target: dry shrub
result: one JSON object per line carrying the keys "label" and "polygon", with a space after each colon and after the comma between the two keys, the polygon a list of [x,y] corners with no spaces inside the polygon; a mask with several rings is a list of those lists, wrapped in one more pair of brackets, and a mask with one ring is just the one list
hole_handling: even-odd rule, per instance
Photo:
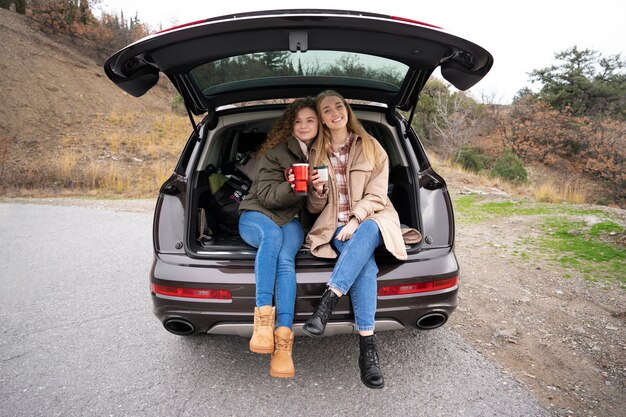
{"label": "dry shrub", "polygon": [[152,161],[142,164],[141,168],[137,171],[136,180],[135,184],[133,185],[135,193],[142,195],[151,194],[158,190],[161,186],[173,173],[176,163],[176,159],[170,159],[168,160],[162,160]]}
{"label": "dry shrub", "polygon": [[588,172],[598,177],[606,180],[622,188],[622,192],[626,192],[623,187],[626,186],[626,172],[625,168],[626,158],[626,122],[609,119],[605,119],[592,124],[593,129],[589,138],[587,148],[584,154],[586,159],[583,171]]}
{"label": "dry shrub", "polygon": [[119,151],[120,147],[120,138],[119,134],[115,133],[114,133],[109,136],[109,146],[110,150],[112,153],[116,153]]}
{"label": "dry shrub", "polygon": [[95,161],[91,161],[87,166],[84,172],[85,178],[85,184],[88,189],[96,189],[99,187],[101,175],[101,171],[102,171],[100,162]]}
{"label": "dry shrub", "polygon": [[65,148],[69,148],[73,146],[79,146],[81,143],[81,138],[79,135],[75,134],[65,134],[67,135],[63,135],[60,142],[64,149]]}
{"label": "dry shrub", "polygon": [[90,189],[105,193],[126,194],[131,190],[132,178],[133,173],[126,170],[118,164],[104,163],[93,161],[86,167],[84,174],[82,184]]}
{"label": "dry shrub", "polygon": [[131,189],[131,174],[124,170],[118,167],[113,165],[109,165],[106,170],[104,174],[104,179],[102,184],[100,188],[108,191],[112,191],[118,194],[124,193]]}
{"label": "dry shrub", "polygon": [[567,202],[577,204],[584,204],[588,202],[590,193],[583,184],[578,181],[574,181],[562,183],[555,180],[549,180],[533,187],[533,192],[534,196],[537,201],[553,203]]}
{"label": "dry shrub", "polygon": [[60,179],[68,180],[70,181],[74,177],[75,171],[79,161],[79,156],[74,152],[69,151],[65,150],[62,155],[58,162],[58,169],[57,174]]}
{"label": "dry shrub", "polygon": [[4,176],[7,160],[7,156],[9,152],[10,139],[6,136],[0,136],[0,175]]}
{"label": "dry shrub", "polygon": [[191,128],[188,118],[171,114],[145,114],[130,112],[125,114],[113,113],[107,116],[107,120],[111,125],[110,130],[116,130],[108,138],[108,150],[122,158],[145,160],[167,159],[179,155],[190,132]]}
{"label": "dry shrub", "polygon": [[174,170],[176,164],[176,160],[160,160],[153,163],[148,167],[149,173],[148,178],[152,178],[151,184],[151,188],[157,188],[161,186],[172,174]]}
{"label": "dry shrub", "polygon": [[571,170],[587,173],[597,179],[608,182],[617,200],[626,199],[626,122],[609,118],[592,118],[573,116],[568,109],[561,111],[557,110],[544,103],[539,103],[515,105],[504,117],[504,121],[499,124],[504,143],[511,148],[527,162],[540,162],[549,166],[566,164]]}
{"label": "dry shrub", "polygon": [[105,121],[112,125],[117,126],[125,126],[123,127],[133,126],[137,124],[139,118],[141,114],[133,112],[121,113],[115,111],[110,113],[105,117]]}

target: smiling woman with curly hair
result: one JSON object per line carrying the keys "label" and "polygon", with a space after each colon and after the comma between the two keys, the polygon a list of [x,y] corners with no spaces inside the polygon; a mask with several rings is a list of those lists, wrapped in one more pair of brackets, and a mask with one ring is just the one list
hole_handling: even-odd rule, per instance
{"label": "smiling woman with curly hair", "polygon": [[265,142],[260,147],[257,155],[262,156],[269,150],[293,136],[294,136],[293,129],[295,125],[295,121],[300,111],[305,108],[310,108],[315,110],[315,102],[313,98],[307,98],[293,101],[285,110],[282,116],[277,120],[268,134]]}
{"label": "smiling woman with curly hair", "polygon": [[242,238],[249,245],[258,248],[254,266],[256,285],[256,306],[254,312],[254,330],[249,345],[251,351],[258,353],[271,353],[270,374],[275,377],[291,378],[296,374],[292,358],[293,334],[292,327],[294,316],[296,292],[295,257],[304,240],[304,232],[299,218],[307,197],[296,194],[286,174],[294,163],[307,163],[310,144],[315,140],[318,130],[318,119],[313,98],[304,98],[291,103],[273,127],[258,153],[260,157],[256,176],[249,193],[240,205],[239,231]]}

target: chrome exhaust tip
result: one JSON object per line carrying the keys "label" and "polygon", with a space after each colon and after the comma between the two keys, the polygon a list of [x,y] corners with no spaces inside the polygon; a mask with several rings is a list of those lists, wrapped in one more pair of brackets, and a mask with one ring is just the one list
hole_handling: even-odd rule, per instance
{"label": "chrome exhaust tip", "polygon": [[172,333],[177,335],[184,336],[189,335],[195,332],[195,328],[193,324],[183,319],[173,318],[165,321],[163,325],[165,329]]}
{"label": "chrome exhaust tip", "polygon": [[431,330],[440,327],[447,322],[448,317],[446,313],[440,312],[429,313],[424,315],[417,320],[416,324],[419,329],[427,330]]}

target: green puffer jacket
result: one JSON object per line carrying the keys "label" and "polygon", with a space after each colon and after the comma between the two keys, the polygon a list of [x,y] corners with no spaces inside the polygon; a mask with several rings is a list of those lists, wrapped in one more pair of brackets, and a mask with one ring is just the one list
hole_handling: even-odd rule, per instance
{"label": "green puffer jacket", "polygon": [[269,150],[259,159],[256,176],[249,192],[239,206],[239,213],[250,210],[261,212],[270,218],[281,227],[289,222],[300,213],[306,202],[306,196],[297,196],[289,183],[285,178],[284,172],[295,163],[302,163],[307,161],[297,140],[293,137]]}

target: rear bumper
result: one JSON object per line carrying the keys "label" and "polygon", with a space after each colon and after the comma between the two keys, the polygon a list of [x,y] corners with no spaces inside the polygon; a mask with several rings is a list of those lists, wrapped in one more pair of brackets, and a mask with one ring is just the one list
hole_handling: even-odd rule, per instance
{"label": "rear bumper", "polygon": [[[248,337],[252,336],[253,327],[253,323],[239,324],[229,324],[226,323],[213,326],[208,332],[210,334],[224,334]],[[355,333],[354,324],[352,321],[330,321],[326,327],[324,334],[326,336]],[[401,323],[394,320],[388,320],[383,319],[375,321],[375,325],[376,331],[397,330],[404,329]],[[293,331],[296,336],[304,336],[305,334],[302,330],[304,323],[300,322],[293,325]]]}
{"label": "rear bumper", "polygon": [[[255,291],[253,261],[212,261],[192,260],[186,256],[172,255],[156,255],[150,274],[150,281],[155,284],[214,289],[228,289],[232,294],[232,300],[202,300],[163,296],[152,292],[154,313],[168,331],[178,334],[204,333],[248,336],[252,334],[253,313],[255,305]],[[444,324],[457,306],[458,285],[444,290],[404,295],[378,297],[376,315],[376,331],[393,330],[405,328],[432,329]],[[379,262],[378,286],[433,281],[458,276],[460,270],[452,249],[424,254],[404,262]],[[301,334],[301,327],[314,310],[332,270],[332,265],[325,262],[313,262],[306,260],[297,262],[297,295],[294,320],[295,334]],[[355,333],[349,296],[344,296],[338,303],[327,327],[325,335]]]}

